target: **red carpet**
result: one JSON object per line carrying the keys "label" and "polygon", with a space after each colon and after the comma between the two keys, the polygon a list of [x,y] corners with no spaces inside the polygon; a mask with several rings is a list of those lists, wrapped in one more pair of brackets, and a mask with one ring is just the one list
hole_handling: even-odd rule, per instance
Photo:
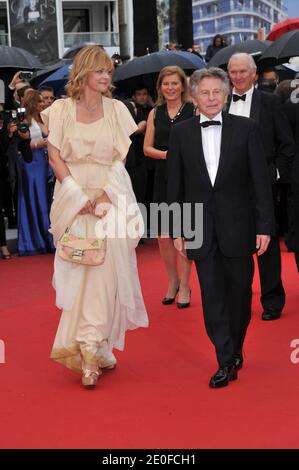
{"label": "red carpet", "polygon": [[194,271],[192,278],[192,307],[181,312],[174,306],[161,306],[161,300],[166,290],[166,278],[155,242],[151,241],[138,249],[140,273],[144,295],[150,318],[150,328],[131,332],[127,336],[126,350],[122,353],[117,352],[118,366],[116,370],[105,374],[100,380],[96,390],[88,391],[80,387],[80,376],[51,361],[49,356],[60,313],[54,306],[54,292],[51,287],[52,256],[17,258],[8,262],[0,261],[0,337],[5,343],[6,363],[0,365],[0,448],[294,448],[298,447],[299,433],[297,416],[299,389],[299,366],[291,363],[291,341],[299,336],[299,293],[298,286],[299,280],[292,254],[283,253],[283,278],[287,293],[287,304],[281,320],[266,323],[260,320],[259,288],[257,276],[254,285],[253,317],[245,347],[245,365],[239,376],[239,380],[220,390],[211,390],[207,387],[210,376],[217,370],[214,353],[204,329],[199,291]]}

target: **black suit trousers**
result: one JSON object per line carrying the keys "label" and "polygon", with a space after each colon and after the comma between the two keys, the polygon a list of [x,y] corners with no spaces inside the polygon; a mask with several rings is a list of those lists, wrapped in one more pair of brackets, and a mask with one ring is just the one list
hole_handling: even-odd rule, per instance
{"label": "black suit trousers", "polygon": [[4,246],[8,243],[6,242],[5,225],[4,217],[3,215],[2,208],[0,205],[0,246]]}
{"label": "black suit trousers", "polygon": [[267,251],[262,255],[257,258],[260,277],[261,295],[261,303],[264,310],[270,310],[281,311],[285,304],[285,293],[281,278],[281,258],[280,245],[278,236],[272,236]]}
{"label": "black suit trousers", "polygon": [[207,333],[215,347],[219,367],[223,367],[232,365],[234,361],[234,355],[241,352],[246,333],[251,317],[252,283],[254,271],[253,256],[231,258],[225,257],[219,249],[217,242],[215,242],[209,254],[203,259],[195,262],[201,290],[204,319]]}
{"label": "black suit trousers", "polygon": [[[281,255],[279,237],[275,233],[271,238],[267,251],[262,255],[257,258],[260,278],[261,294],[260,300],[264,310],[271,310],[280,311],[284,308],[285,302],[285,293],[281,277]],[[273,201],[275,209],[276,221],[276,231],[278,234],[278,206],[277,202],[278,194],[278,186],[275,182],[272,186]]]}
{"label": "black suit trousers", "polygon": [[5,169],[0,167],[0,246],[5,246],[6,244],[5,224],[4,220],[3,211],[2,211],[4,207],[4,195],[6,179],[4,176],[4,173]]}

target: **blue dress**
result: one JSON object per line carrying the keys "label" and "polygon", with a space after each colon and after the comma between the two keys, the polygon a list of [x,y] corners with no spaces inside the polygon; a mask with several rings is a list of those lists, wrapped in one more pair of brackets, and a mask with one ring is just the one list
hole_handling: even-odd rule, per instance
{"label": "blue dress", "polygon": [[[21,174],[19,180],[18,203],[18,251],[20,256],[47,253],[55,251],[52,236],[49,232],[50,221],[49,220],[49,214],[52,196],[50,188],[48,184],[48,180],[52,173],[48,161],[46,149],[42,148],[32,150],[33,159],[31,163],[26,163],[20,155],[20,160]],[[36,122],[32,119],[32,124],[30,128],[31,140],[39,140],[43,138],[40,128]]]}

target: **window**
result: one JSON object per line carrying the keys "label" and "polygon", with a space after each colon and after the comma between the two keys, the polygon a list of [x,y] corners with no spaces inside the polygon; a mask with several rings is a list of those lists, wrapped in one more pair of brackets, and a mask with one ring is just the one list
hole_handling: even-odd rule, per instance
{"label": "window", "polygon": [[90,32],[89,9],[63,9],[63,15],[64,31],[65,33],[78,32]]}
{"label": "window", "polygon": [[222,0],[219,2],[218,11],[223,13],[231,11],[230,10],[230,0]]}
{"label": "window", "polygon": [[7,16],[7,12],[6,7],[4,8],[0,8],[0,32],[3,33],[8,33]]}
{"label": "window", "polygon": [[207,22],[206,22],[202,24],[203,28],[203,31],[206,33],[215,33],[216,29],[215,28],[215,22],[213,21],[209,21]]}
{"label": "window", "polygon": [[236,26],[240,28],[250,28],[251,24],[250,21],[250,17],[245,15],[240,15],[235,18],[235,26]]}
{"label": "window", "polygon": [[222,31],[226,31],[230,29],[231,29],[232,25],[231,18],[229,15],[228,17],[224,17],[218,20],[218,29]]}
{"label": "window", "polygon": [[196,20],[201,18],[202,16],[202,11],[201,7],[197,6],[193,8],[193,20]]}
{"label": "window", "polygon": [[4,8],[0,8],[0,45],[8,45],[8,33],[7,16],[7,12],[6,7]]}

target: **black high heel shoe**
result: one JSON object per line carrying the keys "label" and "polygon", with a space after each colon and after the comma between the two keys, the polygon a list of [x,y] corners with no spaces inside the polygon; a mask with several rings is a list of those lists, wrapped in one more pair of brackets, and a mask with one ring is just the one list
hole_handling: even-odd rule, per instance
{"label": "black high heel shoe", "polygon": [[186,308],[190,306],[191,294],[191,288],[190,291],[189,302],[183,302],[185,303],[179,302],[177,304],[177,308],[181,309]]}
{"label": "black high heel shoe", "polygon": [[179,291],[179,286],[178,286],[175,296],[172,298],[168,297],[164,297],[162,300],[162,304],[164,305],[168,305],[173,304],[177,295]]}

